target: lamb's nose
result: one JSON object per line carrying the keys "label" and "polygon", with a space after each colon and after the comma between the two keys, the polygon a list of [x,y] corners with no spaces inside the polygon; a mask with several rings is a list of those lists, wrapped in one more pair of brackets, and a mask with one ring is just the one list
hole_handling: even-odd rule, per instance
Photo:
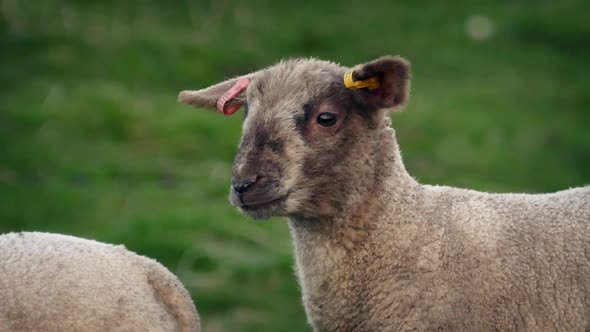
{"label": "lamb's nose", "polygon": [[234,190],[238,195],[242,195],[251,188],[251,186],[255,183],[256,183],[259,178],[258,176],[253,176],[248,178],[240,179],[232,179],[232,186]]}

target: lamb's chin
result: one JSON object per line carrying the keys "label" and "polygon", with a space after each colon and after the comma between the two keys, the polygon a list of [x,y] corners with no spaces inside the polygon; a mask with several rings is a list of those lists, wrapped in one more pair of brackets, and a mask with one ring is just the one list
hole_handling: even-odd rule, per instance
{"label": "lamb's chin", "polygon": [[268,219],[274,217],[285,216],[286,214],[284,206],[285,201],[278,201],[266,204],[250,206],[243,206],[239,207],[240,211],[253,219],[260,220]]}
{"label": "lamb's chin", "polygon": [[250,208],[242,208],[244,207],[238,209],[244,214],[253,219],[258,220],[264,220],[283,215],[275,208],[270,207],[268,208],[258,208],[254,209]]}

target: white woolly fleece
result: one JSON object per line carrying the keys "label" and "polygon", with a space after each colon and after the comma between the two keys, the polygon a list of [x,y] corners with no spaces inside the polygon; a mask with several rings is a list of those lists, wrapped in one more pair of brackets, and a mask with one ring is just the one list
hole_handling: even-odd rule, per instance
{"label": "white woolly fleece", "polygon": [[200,331],[200,320],[189,294],[176,277],[158,262],[131,252],[120,246],[116,246],[70,236],[38,232],[28,233],[24,232],[0,235],[0,331]]}

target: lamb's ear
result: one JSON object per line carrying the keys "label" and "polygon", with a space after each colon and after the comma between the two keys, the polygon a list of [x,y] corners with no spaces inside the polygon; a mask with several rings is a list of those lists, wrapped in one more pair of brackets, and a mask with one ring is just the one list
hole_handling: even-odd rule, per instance
{"label": "lamb's ear", "polygon": [[[234,78],[233,78],[206,88],[199,90],[191,91],[193,90],[187,90],[180,92],[178,99],[180,102],[198,107],[215,108],[220,97],[234,86],[239,79],[246,78],[250,80],[254,77],[254,73],[243,76]],[[243,92],[230,101],[228,101],[228,105],[243,105],[246,101]]]}
{"label": "lamb's ear", "polygon": [[391,109],[398,109],[405,105],[408,99],[410,84],[411,71],[409,62],[403,58],[398,56],[384,56],[367,63],[356,66],[352,75],[353,81],[366,80],[375,77],[379,78],[379,86],[373,89],[363,88],[356,90],[356,93],[365,104],[370,108],[382,109],[386,108]]}

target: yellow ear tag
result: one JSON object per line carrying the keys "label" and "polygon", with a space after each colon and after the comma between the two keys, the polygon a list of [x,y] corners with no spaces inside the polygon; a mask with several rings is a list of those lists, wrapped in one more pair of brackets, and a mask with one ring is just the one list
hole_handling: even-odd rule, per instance
{"label": "yellow ear tag", "polygon": [[377,77],[373,77],[363,80],[353,81],[352,75],[355,69],[348,71],[344,74],[344,83],[346,88],[350,90],[354,90],[363,88],[367,88],[371,90],[377,89],[380,85],[379,78]]}

